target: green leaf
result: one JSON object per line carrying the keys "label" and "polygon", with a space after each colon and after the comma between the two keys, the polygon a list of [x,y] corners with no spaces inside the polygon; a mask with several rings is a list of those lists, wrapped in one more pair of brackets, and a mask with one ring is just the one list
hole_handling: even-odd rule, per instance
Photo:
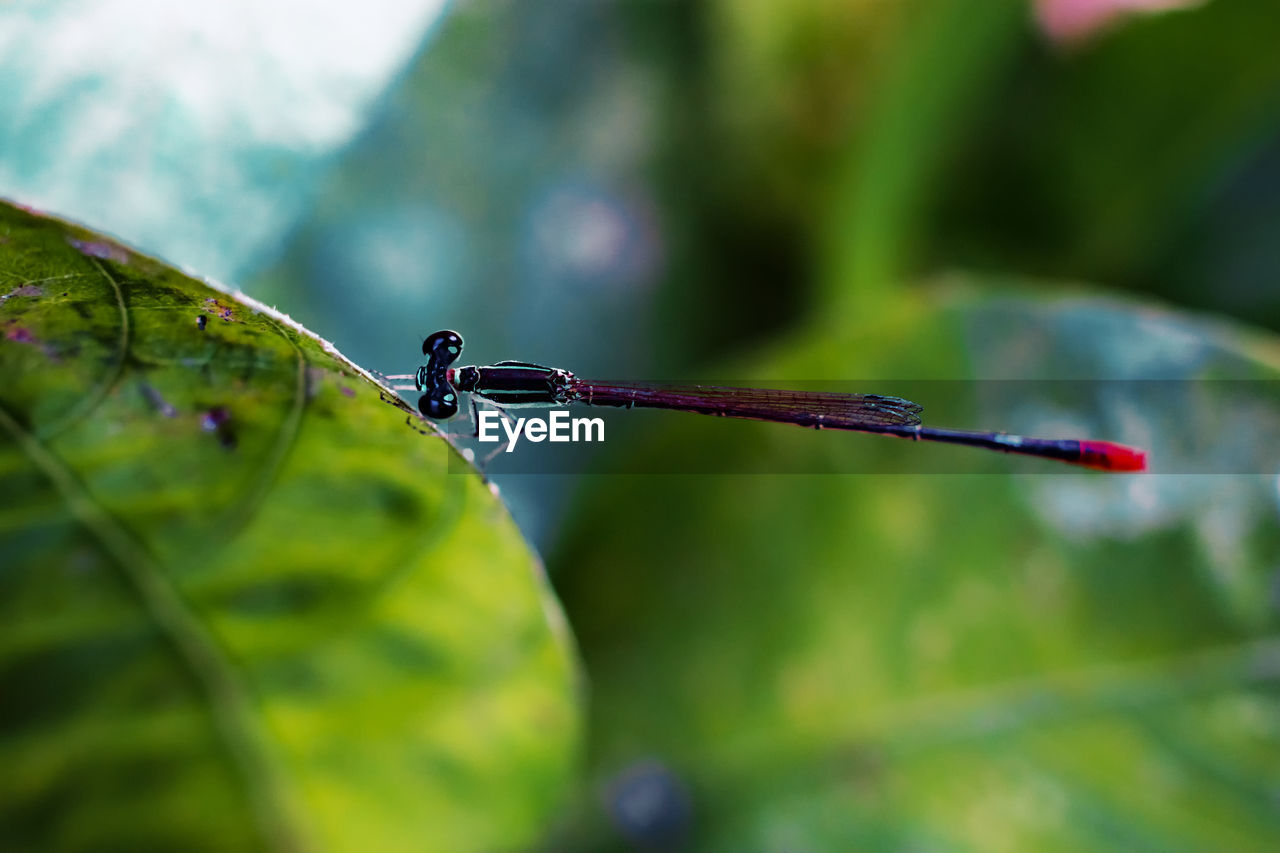
{"label": "green leaf", "polygon": [[[1280,842],[1280,620],[1275,599],[1280,534],[1275,486],[1280,463],[1280,348],[1273,339],[1214,322],[1084,294],[1036,300],[1028,283],[985,280],[930,288],[927,297],[859,330],[801,334],[762,358],[769,378],[870,376],[867,390],[898,393],[897,377],[1106,378],[1096,383],[1051,382],[1036,391],[1045,399],[1073,386],[1097,392],[1070,410],[1083,435],[1138,443],[1150,451],[1154,471],[1242,471],[1235,475],[1108,475],[958,448],[676,415],[646,449],[627,448],[633,471],[657,471],[671,457],[713,459],[726,476],[640,477],[599,482],[552,565],[593,685],[593,771],[610,792],[627,769],[657,758],[683,780],[693,804],[693,850],[967,849],[978,850],[1193,849],[1270,850]],[[1039,413],[982,405],[999,383],[919,385],[949,392],[956,411],[944,416],[924,397],[926,424],[1030,431]],[[582,847],[597,850],[614,832],[599,819],[580,828]],[[642,813],[655,828],[663,819],[652,806]],[[1128,385],[1110,379],[1169,380]],[[749,474],[758,470],[832,473]]]}
{"label": "green leaf", "polygon": [[329,344],[243,296],[221,292],[83,229],[0,205],[0,742],[0,848],[13,849],[493,850],[525,845],[540,833],[569,783],[579,723],[573,647],[538,563],[496,497],[443,440]]}
{"label": "green leaf", "polygon": [[1280,323],[1280,303],[1274,283],[1278,244],[1270,237],[1278,215],[1274,140],[1280,135],[1280,58],[1267,48],[1280,38],[1280,20],[1266,2],[1208,2],[1181,13],[1139,16],[1079,51],[1065,53],[1027,46],[990,90],[932,189],[931,211],[919,240],[924,253],[920,263],[1017,270],[1047,277],[1085,278],[1150,293],[1184,306],[1226,312],[1275,329]]}
{"label": "green leaf", "polygon": [[823,261],[829,311],[865,316],[882,310],[885,296],[900,281],[921,236],[922,214],[934,192],[933,183],[969,124],[974,106],[986,97],[992,80],[1007,66],[1025,22],[1025,4],[1000,0],[977,7],[961,0],[915,4],[919,18],[897,45],[874,90],[870,117],[852,138],[835,170],[836,180],[825,225]]}

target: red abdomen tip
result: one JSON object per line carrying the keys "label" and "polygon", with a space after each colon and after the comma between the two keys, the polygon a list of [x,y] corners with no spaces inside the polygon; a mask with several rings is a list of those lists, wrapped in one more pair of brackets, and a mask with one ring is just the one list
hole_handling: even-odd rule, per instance
{"label": "red abdomen tip", "polygon": [[1135,448],[1107,441],[1080,441],[1080,459],[1078,464],[1100,470],[1122,472],[1146,471],[1146,452]]}

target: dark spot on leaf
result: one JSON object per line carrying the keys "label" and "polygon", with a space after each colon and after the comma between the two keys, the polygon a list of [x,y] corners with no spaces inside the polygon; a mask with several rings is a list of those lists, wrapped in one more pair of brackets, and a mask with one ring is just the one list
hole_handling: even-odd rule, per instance
{"label": "dark spot on leaf", "polygon": [[39,342],[32,332],[24,326],[11,324],[6,327],[5,334],[6,339],[14,342],[34,344]]}
{"label": "dark spot on leaf", "polygon": [[82,302],[76,302],[71,303],[72,308],[81,319],[87,320],[91,319],[92,313],[88,305]]}
{"label": "dark spot on leaf", "polygon": [[177,416],[177,410],[154,388],[144,383],[139,386],[141,394],[148,403],[161,414],[166,417],[171,418]]}
{"label": "dark spot on leaf", "polygon": [[339,391],[345,396],[349,398],[353,398],[356,396],[354,390],[348,387],[344,386],[340,386]]}
{"label": "dark spot on leaf", "polygon": [[197,315],[196,322],[197,328],[201,331],[205,330],[207,322],[207,317],[203,314]]}
{"label": "dark spot on leaf", "polygon": [[214,407],[202,415],[201,426],[205,431],[214,433],[223,447],[231,451],[236,445],[236,439],[230,424],[231,420],[230,412],[224,407]]}
{"label": "dark spot on leaf", "polygon": [[85,255],[119,263],[128,263],[130,259],[129,253],[122,247],[106,241],[85,241],[69,238],[68,243]]}
{"label": "dark spot on leaf", "polygon": [[223,303],[219,300],[211,297],[205,299],[205,303],[209,306],[209,310],[213,313],[217,314],[223,321],[230,322],[235,322],[233,315],[233,307]]}
{"label": "dark spot on leaf", "polygon": [[0,295],[0,303],[4,302],[14,297],[37,297],[43,295],[43,289],[36,285],[24,285],[13,289],[4,295]]}
{"label": "dark spot on leaf", "polygon": [[224,407],[215,407],[204,414],[202,420],[202,427],[207,431],[213,431],[230,421],[230,412]]}

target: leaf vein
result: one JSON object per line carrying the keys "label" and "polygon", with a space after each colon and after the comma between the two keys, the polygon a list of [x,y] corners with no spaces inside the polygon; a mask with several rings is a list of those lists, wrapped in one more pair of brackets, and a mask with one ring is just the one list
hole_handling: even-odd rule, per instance
{"label": "leaf vein", "polygon": [[26,430],[7,410],[0,405],[0,426],[60,493],[74,517],[93,535],[106,554],[117,564],[145,610],[205,691],[213,724],[242,780],[253,816],[266,843],[274,850],[291,851],[307,849],[293,802],[281,780],[281,770],[271,756],[264,734],[255,722],[252,695],[240,681],[216,639],[166,577],[161,566],[145,546],[89,494],[72,472],[34,435]]}
{"label": "leaf vein", "polygon": [[111,286],[120,314],[120,336],[116,351],[116,356],[106,375],[60,418],[37,431],[37,437],[44,440],[54,437],[92,412],[115,386],[122,375],[123,367],[130,343],[130,329],[128,312],[119,283],[115,280],[97,258],[90,258],[101,274]]}
{"label": "leaf vein", "polygon": [[275,483],[287,457],[298,437],[307,400],[307,362],[305,354],[294,339],[275,321],[267,318],[268,322],[291,344],[297,356],[297,366],[292,404],[279,429],[276,440],[264,465],[259,468],[260,473],[247,488],[242,500],[236,501],[219,527],[223,532],[223,542],[229,541],[251,520],[265,500],[271,488]]}

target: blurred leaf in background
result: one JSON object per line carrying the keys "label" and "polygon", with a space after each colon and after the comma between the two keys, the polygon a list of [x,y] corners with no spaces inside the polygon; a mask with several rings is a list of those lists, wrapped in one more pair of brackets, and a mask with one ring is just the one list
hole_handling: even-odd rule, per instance
{"label": "blurred leaf in background", "polygon": [[[865,76],[848,136],[826,158],[802,229],[772,231],[810,261],[806,310],[767,346],[744,341],[734,374],[778,381],[863,377],[886,390],[915,377],[1043,380],[1147,378],[1187,392],[1152,407],[1106,393],[1074,410],[1073,429],[1148,445],[1158,471],[1191,457],[1218,474],[1115,479],[1054,475],[1012,478],[1009,459],[972,459],[979,476],[594,478],[552,564],[595,687],[590,751],[595,783],[572,843],[585,849],[688,841],[693,849],[896,849],[909,846],[991,849],[1274,848],[1280,833],[1273,795],[1280,784],[1276,579],[1280,549],[1273,436],[1280,433],[1277,342],[1246,330],[1107,299],[1037,297],[1067,289],[1062,277],[1089,274],[1119,287],[1146,289],[1133,266],[1100,266],[1099,255],[1070,250],[1085,233],[1136,265],[1169,264],[1186,234],[1172,192],[1216,234],[1229,227],[1197,188],[1276,139],[1267,124],[1278,56],[1260,46],[1273,19],[1262,4],[1217,4],[1116,30],[1086,52],[1060,58],[1033,33],[1024,4],[902,3]],[[676,418],[638,451],[639,436],[612,446],[639,473],[700,450],[721,454],[720,470],[755,470],[760,458],[799,470],[859,470],[856,456],[952,458],[962,450],[893,446],[762,425],[721,432]],[[1185,272],[1197,304],[1226,309],[1220,282],[1243,262],[1234,240],[1219,249],[1224,264]],[[1034,432],[1053,411],[986,409],[975,396],[963,424]],[[917,273],[966,263],[983,269],[1051,272],[1057,280],[967,275],[963,290]],[[1115,59],[1076,100],[1039,103],[1106,54]],[[1267,234],[1266,203],[1240,204],[1223,201],[1230,221]],[[729,156],[704,161],[744,194],[760,185]],[[704,214],[731,224],[757,214],[743,199]],[[1043,190],[1077,201],[1076,219],[1063,224]],[[778,286],[763,275],[731,282],[751,298]],[[1236,312],[1251,317],[1275,290],[1258,288]],[[1226,379],[1261,380],[1243,401]],[[706,151],[735,144],[728,134],[701,141]],[[1243,87],[1224,103],[1214,80]],[[714,309],[695,318],[723,335]],[[1215,49],[1218,64],[1183,59]],[[746,18],[760,7],[728,4]],[[1027,86],[1026,102],[1005,95]]]}
{"label": "blurred leaf in background", "polygon": [[257,303],[209,287],[96,234],[0,205],[0,629],[0,848],[7,850],[409,850],[510,849],[532,844],[563,802],[574,770],[580,711],[572,642],[537,561],[497,498],[437,434],[421,434],[379,386],[326,343]]}
{"label": "blurred leaf in background", "polygon": [[[590,797],[564,847],[594,850],[687,842],[688,849],[1273,849],[1280,839],[1280,620],[1275,593],[1280,575],[1276,436],[1280,430],[1280,344],[1237,329],[1083,294],[1049,299],[1021,295],[1044,286],[1024,281],[968,279],[933,282],[914,306],[875,329],[824,327],[822,336],[799,335],[761,361],[762,376],[837,375],[850,357],[873,375],[1042,379],[1046,387],[1090,376],[1098,396],[1071,407],[1071,433],[1141,441],[1159,472],[1195,459],[1212,473],[1121,476],[1068,473],[994,454],[779,426],[683,418],[663,433],[611,445],[637,475],[594,478],[551,564],[593,686]],[[960,423],[1032,432],[1051,428],[1063,415],[1047,402],[1017,411],[989,406],[974,392]],[[717,471],[828,470],[948,471],[939,473],[646,476],[647,472],[698,453],[716,454]],[[1162,376],[1163,406],[1144,405],[1110,390],[1114,379]],[[1245,400],[1231,378],[1258,383]]]}
{"label": "blurred leaf in background", "polygon": [[1135,19],[1080,49],[1063,54],[1028,41],[1016,52],[1014,64],[969,118],[967,133],[954,148],[954,164],[936,188],[928,220],[929,245],[921,261],[1096,281],[1195,308],[1223,312],[1280,330],[1280,292],[1274,284],[1280,249],[1273,237],[1280,207],[1280,56],[1271,47],[1280,37],[1280,20],[1264,2],[1211,3],[1189,11]]}
{"label": "blurred leaf in background", "polygon": [[18,0],[0,6],[0,195],[75,217],[210,276],[233,278],[275,254],[279,241],[309,204],[332,159],[360,130],[373,103],[420,45],[425,33],[442,11],[443,0],[380,0],[359,4],[236,0],[211,4],[156,4],[144,0],[46,1]]}

